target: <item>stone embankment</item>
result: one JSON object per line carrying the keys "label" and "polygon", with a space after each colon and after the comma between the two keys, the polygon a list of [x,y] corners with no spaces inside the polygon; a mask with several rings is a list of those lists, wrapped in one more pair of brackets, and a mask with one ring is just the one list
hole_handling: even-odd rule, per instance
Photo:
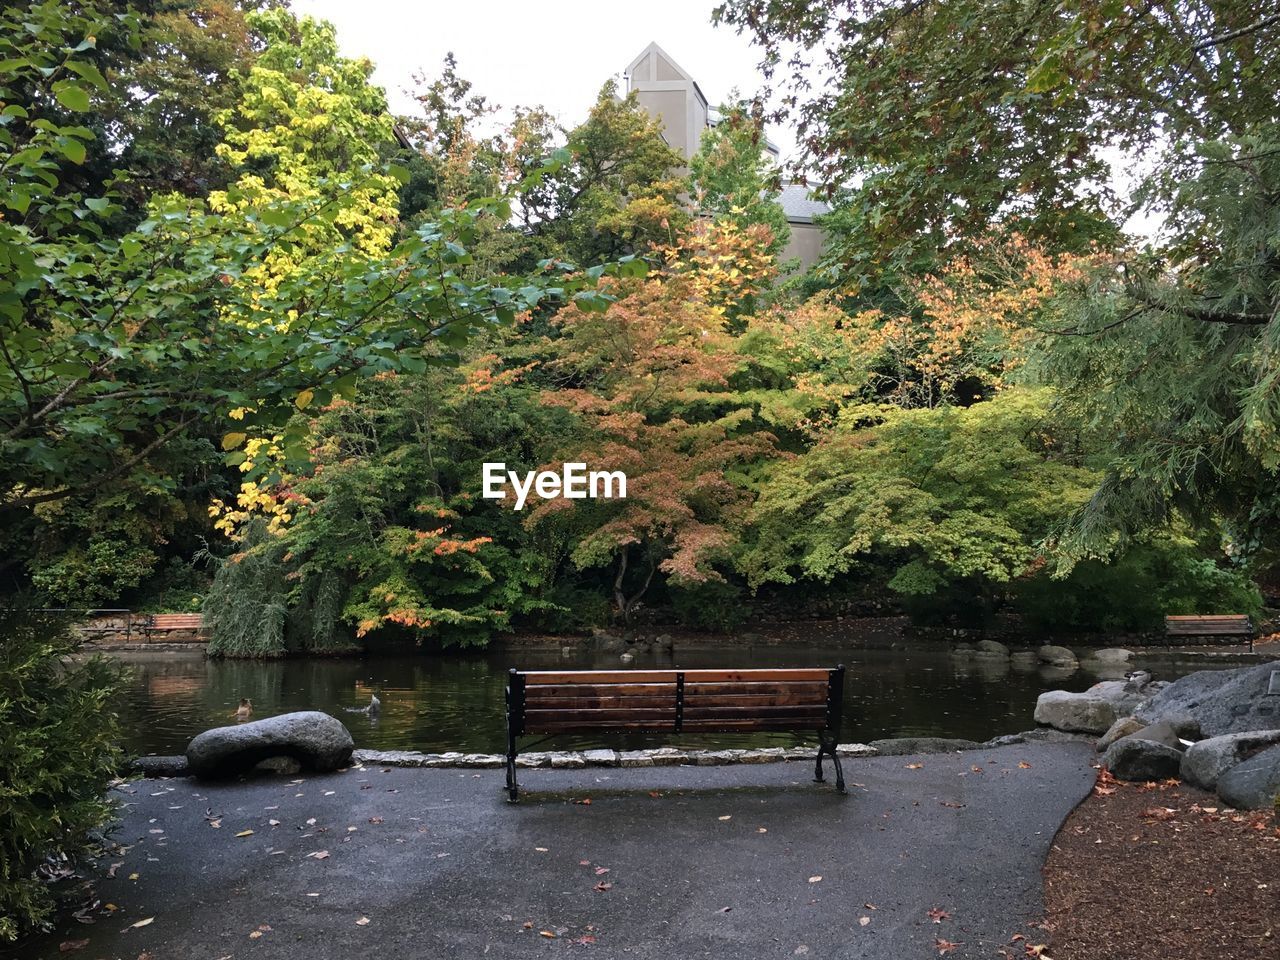
{"label": "stone embankment", "polygon": [[1264,809],[1280,803],[1280,664],[1268,662],[1236,669],[1198,671],[1172,682],[1157,681],[1144,671],[1131,672],[1125,680],[1101,681],[1083,692],[1053,691],[1040,695],[1035,712],[1036,722],[1060,731],[1100,735],[1096,744],[1103,766],[1121,780],[1161,780],[1175,777],[1216,792],[1226,805],[1243,809]]}

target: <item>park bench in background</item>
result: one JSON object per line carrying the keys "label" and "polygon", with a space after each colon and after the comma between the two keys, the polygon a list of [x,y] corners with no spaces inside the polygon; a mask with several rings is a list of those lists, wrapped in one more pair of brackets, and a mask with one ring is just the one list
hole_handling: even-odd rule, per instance
{"label": "park bench in background", "polygon": [[1216,615],[1196,616],[1166,616],[1165,621],[1167,638],[1171,640],[1175,638],[1194,638],[1206,643],[1232,643],[1247,637],[1251,651],[1255,634],[1255,629],[1248,615]]}
{"label": "park bench in background", "polygon": [[510,801],[517,800],[516,764],[518,737],[530,735],[633,733],[778,732],[814,732],[819,740],[814,780],[823,781],[822,759],[825,753],[833,762],[838,790],[845,793],[845,782],[836,749],[842,719],[844,666],[833,669],[651,670],[585,671],[510,671],[506,697],[508,740],[506,783]]}
{"label": "park bench in background", "polygon": [[144,632],[148,642],[158,639],[169,641],[180,641],[185,640],[196,641],[205,639],[203,618],[202,614],[154,614],[146,618]]}

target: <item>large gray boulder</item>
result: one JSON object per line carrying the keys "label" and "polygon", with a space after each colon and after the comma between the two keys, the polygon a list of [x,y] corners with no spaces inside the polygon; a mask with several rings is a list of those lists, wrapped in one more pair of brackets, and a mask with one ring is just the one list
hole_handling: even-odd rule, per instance
{"label": "large gray boulder", "polygon": [[1055,645],[1042,645],[1037,652],[1040,662],[1055,666],[1076,666],[1078,662],[1076,655],[1068,648]]}
{"label": "large gray boulder", "polygon": [[1280,790],[1280,746],[1273,746],[1229,769],[1218,780],[1217,793],[1225,802],[1238,809],[1268,809],[1272,807]]}
{"label": "large gray boulder", "polygon": [[1053,727],[1058,730],[1099,734],[1109,729],[1118,719],[1114,704],[1107,698],[1086,692],[1078,693],[1058,690],[1045,692],[1038,697],[1033,717],[1037,723]]}
{"label": "large gray boulder", "polygon": [[1121,717],[1111,726],[1096,743],[1096,748],[1099,752],[1103,752],[1115,742],[1120,739],[1144,729],[1147,725],[1133,717]]}
{"label": "large gray boulder", "polygon": [[1117,720],[1128,716],[1146,699],[1140,691],[1133,689],[1124,681],[1112,680],[1097,683],[1084,692],[1050,691],[1039,696],[1034,715],[1036,722],[1062,730],[1100,734],[1110,729]]}
{"label": "large gray boulder", "polygon": [[1280,728],[1280,695],[1267,693],[1272,673],[1280,671],[1280,664],[1264,663],[1237,669],[1201,671],[1183,677],[1166,686],[1134,713],[1138,718],[1150,722],[1164,719],[1171,714],[1187,714],[1197,720],[1205,736],[1215,737],[1227,734]]}
{"label": "large gray boulder", "polygon": [[187,747],[186,756],[190,771],[198,777],[209,779],[233,776],[250,771],[264,761],[274,758],[290,758],[306,769],[320,772],[334,770],[349,762],[355,744],[347,728],[334,717],[318,711],[303,711],[232,726],[215,728],[197,735]]}
{"label": "large gray boulder", "polygon": [[879,755],[896,756],[906,755],[947,753],[977,749],[984,746],[972,740],[931,737],[905,737],[870,741],[869,745],[876,750]]}
{"label": "large gray boulder", "polygon": [[1178,776],[1183,752],[1166,743],[1142,737],[1143,730],[1117,740],[1104,753],[1102,763],[1117,779],[1128,781],[1141,781],[1162,780]]}
{"label": "large gray boulder", "polygon": [[1100,681],[1087,689],[1087,693],[1105,698],[1113,703],[1118,717],[1131,715],[1150,698],[1151,693],[1147,688],[1122,679]]}
{"label": "large gray boulder", "polygon": [[1280,743],[1280,729],[1224,735],[1207,739],[1191,745],[1184,755],[1181,766],[1181,775],[1183,779],[1206,789],[1214,790],[1221,776],[1248,756],[1262,748]]}
{"label": "large gray boulder", "polygon": [[1010,650],[1006,645],[994,640],[985,639],[978,642],[975,646],[974,651],[976,656],[981,657],[993,657],[1007,659],[1010,655]]}

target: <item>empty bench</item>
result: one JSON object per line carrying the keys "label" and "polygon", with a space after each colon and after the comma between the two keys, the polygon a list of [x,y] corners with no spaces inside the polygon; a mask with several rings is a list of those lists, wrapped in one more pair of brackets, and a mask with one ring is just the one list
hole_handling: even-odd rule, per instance
{"label": "empty bench", "polygon": [[1255,629],[1248,615],[1210,615],[1206,616],[1166,616],[1165,621],[1167,638],[1194,638],[1210,642],[1231,642],[1236,638],[1246,638],[1252,651]]}
{"label": "empty bench", "polygon": [[846,792],[837,747],[843,708],[844,665],[834,668],[712,670],[530,671],[511,670],[506,691],[507,732],[506,785],[510,802],[518,799],[516,764],[519,738],[530,735],[655,733],[668,734],[722,732],[811,732],[819,738],[814,780],[823,782],[822,757],[829,756],[835,769],[837,790]]}
{"label": "empty bench", "polygon": [[149,642],[158,635],[165,639],[174,639],[172,634],[190,634],[190,640],[203,639],[204,625],[202,614],[155,614],[147,617],[144,626],[144,632]]}

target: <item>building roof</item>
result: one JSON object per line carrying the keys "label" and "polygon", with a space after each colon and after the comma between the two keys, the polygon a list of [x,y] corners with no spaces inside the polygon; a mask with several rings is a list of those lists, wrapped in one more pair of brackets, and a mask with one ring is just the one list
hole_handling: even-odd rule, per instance
{"label": "building roof", "polygon": [[830,212],[831,208],[827,202],[812,198],[810,187],[797,183],[785,183],[777,199],[785,214],[789,223],[813,223],[816,217]]}

